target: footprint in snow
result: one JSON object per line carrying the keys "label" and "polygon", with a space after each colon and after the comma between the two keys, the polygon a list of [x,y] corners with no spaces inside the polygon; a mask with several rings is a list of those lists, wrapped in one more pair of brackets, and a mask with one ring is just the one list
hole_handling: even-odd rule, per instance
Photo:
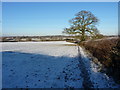
{"label": "footprint in snow", "polygon": [[63,73],[66,73],[64,70]]}
{"label": "footprint in snow", "polygon": [[9,71],[14,71],[12,69]]}
{"label": "footprint in snow", "polygon": [[26,78],[30,77],[28,76],[30,75],[26,75]]}
{"label": "footprint in snow", "polygon": [[15,72],[11,73],[14,74],[15,74]]}
{"label": "footprint in snow", "polygon": [[30,57],[33,58],[35,57]]}
{"label": "footprint in snow", "polygon": [[12,77],[12,75],[9,75],[9,77]]}
{"label": "footprint in snow", "polygon": [[37,86],[37,84],[34,84],[34,86]]}
{"label": "footprint in snow", "polygon": [[60,80],[60,77],[57,77],[58,80]]}

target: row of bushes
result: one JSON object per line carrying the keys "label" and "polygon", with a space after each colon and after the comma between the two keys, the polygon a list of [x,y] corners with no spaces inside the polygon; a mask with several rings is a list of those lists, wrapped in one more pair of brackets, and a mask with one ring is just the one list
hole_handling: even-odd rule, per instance
{"label": "row of bushes", "polygon": [[118,83],[120,83],[120,38],[119,38],[113,37],[115,38],[111,38],[101,39],[95,40],[82,42],[80,45],[84,46],[86,50],[87,50],[103,64],[106,69],[106,73],[114,78],[114,80]]}

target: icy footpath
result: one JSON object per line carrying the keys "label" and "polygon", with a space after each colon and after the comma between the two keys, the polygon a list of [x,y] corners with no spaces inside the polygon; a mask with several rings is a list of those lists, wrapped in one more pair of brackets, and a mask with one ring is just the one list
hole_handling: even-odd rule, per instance
{"label": "icy footpath", "polygon": [[120,88],[120,85],[116,84],[113,79],[109,77],[104,73],[99,72],[98,68],[99,66],[94,63],[94,62],[89,59],[89,57],[87,57],[86,53],[84,51],[81,47],[78,47],[79,59],[80,64],[82,64],[82,68],[80,65],[81,69],[81,71],[84,71],[82,72],[83,76],[83,84],[85,88],[91,88],[89,87],[94,88]]}

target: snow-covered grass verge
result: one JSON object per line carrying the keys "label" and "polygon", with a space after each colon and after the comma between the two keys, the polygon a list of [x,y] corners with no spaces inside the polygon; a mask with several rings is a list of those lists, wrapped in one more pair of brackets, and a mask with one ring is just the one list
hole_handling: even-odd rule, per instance
{"label": "snow-covered grass verge", "polygon": [[120,88],[120,85],[116,84],[112,78],[107,76],[106,74],[99,71],[99,66],[96,64],[90,59],[89,58],[85,52],[85,50],[84,49],[80,47],[80,50],[83,61],[87,70],[89,74],[89,76],[94,88]]}

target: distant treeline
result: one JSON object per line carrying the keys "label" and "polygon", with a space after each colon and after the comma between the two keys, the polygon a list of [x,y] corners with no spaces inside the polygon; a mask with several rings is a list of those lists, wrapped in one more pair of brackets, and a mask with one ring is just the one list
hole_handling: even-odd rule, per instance
{"label": "distant treeline", "polygon": [[69,39],[75,39],[71,36],[62,36],[58,35],[60,36],[13,36],[1,37],[1,40],[0,41],[5,42],[20,42],[33,41],[63,41]]}
{"label": "distant treeline", "polygon": [[[20,42],[33,41],[39,41],[37,42],[42,41],[74,41],[72,42],[80,41],[80,36],[66,36],[60,35],[57,35],[53,36],[8,36],[0,37],[0,41],[3,42]],[[109,36],[102,36],[104,35],[100,36],[97,38],[110,37],[117,37],[113,35]],[[88,36],[87,37],[88,40],[92,38]]]}

